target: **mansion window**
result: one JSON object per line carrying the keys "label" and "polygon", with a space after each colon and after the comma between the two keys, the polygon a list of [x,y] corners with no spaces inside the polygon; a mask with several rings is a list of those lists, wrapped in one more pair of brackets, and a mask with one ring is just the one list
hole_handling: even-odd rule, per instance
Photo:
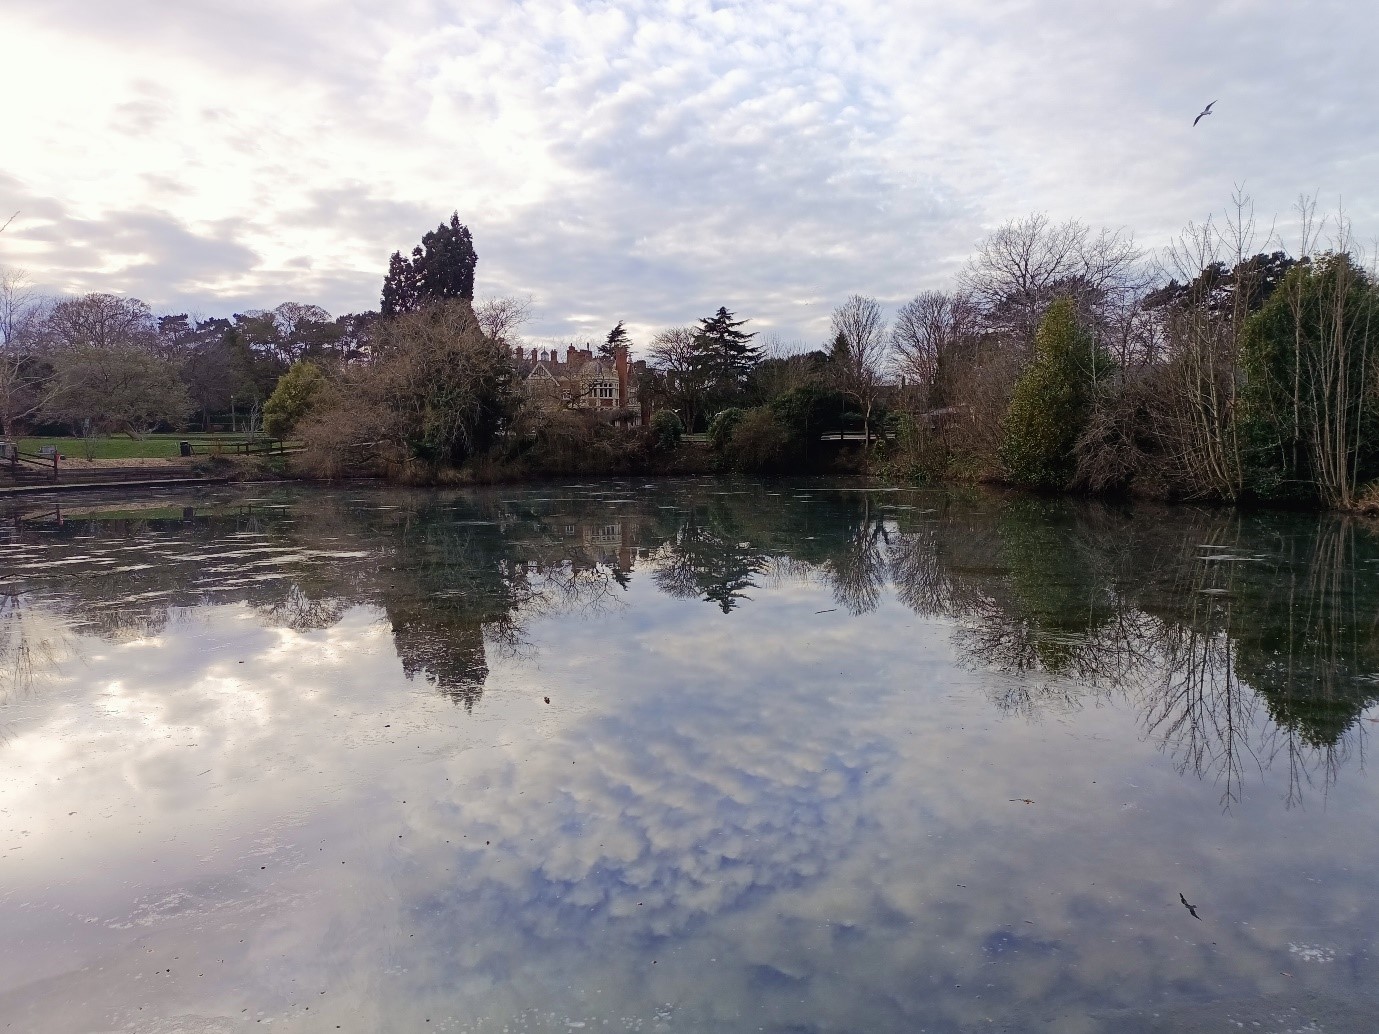
{"label": "mansion window", "polygon": [[594,390],[595,397],[599,399],[610,399],[614,398],[614,389],[612,384],[597,384]]}

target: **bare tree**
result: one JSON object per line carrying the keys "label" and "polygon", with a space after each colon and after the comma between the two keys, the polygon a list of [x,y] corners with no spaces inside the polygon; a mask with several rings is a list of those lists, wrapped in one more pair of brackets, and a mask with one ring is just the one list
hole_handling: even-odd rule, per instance
{"label": "bare tree", "polygon": [[920,385],[928,386],[934,383],[941,357],[958,344],[970,341],[978,332],[978,313],[976,305],[966,295],[929,291],[920,294],[902,305],[897,312],[891,331],[894,364],[897,374]]}
{"label": "bare tree", "polygon": [[77,347],[103,349],[118,347],[134,347],[152,351],[156,348],[157,326],[149,306],[141,300],[102,293],[91,294],[58,302],[52,309],[45,322],[45,332],[56,349]]}
{"label": "bare tree", "polygon": [[16,435],[18,422],[35,414],[52,401],[57,389],[49,367],[40,351],[40,331],[44,314],[44,303],[29,287],[22,271],[0,266],[0,428],[7,439]]}
{"label": "bare tree", "polygon": [[318,472],[330,476],[359,464],[359,446],[369,444],[375,457],[404,477],[459,465],[495,445],[520,404],[519,388],[514,382],[508,349],[483,331],[469,302],[456,298],[383,320],[371,364],[343,367],[322,389],[321,398],[299,430],[308,445],[308,460]]}
{"label": "bare tree", "polygon": [[122,431],[138,437],[162,423],[178,423],[191,407],[175,361],[167,357],[160,345],[157,325],[147,304],[137,299],[97,293],[57,302],[44,320],[43,333],[52,355],[53,377],[57,387],[52,398],[43,408],[44,414],[69,423],[85,437]]}
{"label": "bare tree", "polygon": [[657,333],[652,339],[649,350],[649,365],[653,371],[653,391],[658,394],[679,413],[686,429],[693,432],[706,398],[706,386],[696,343],[697,330],[692,327],[675,327]]}
{"label": "bare tree", "polygon": [[1141,254],[1129,232],[1104,230],[1097,233],[1075,219],[1053,224],[1046,214],[1038,213],[1006,223],[984,241],[960,277],[960,288],[980,307],[988,328],[1006,334],[1023,350],[1032,348],[1035,331],[1047,305],[1060,295],[1074,297],[1085,323],[1094,328],[1100,323],[1106,305],[1144,286],[1147,277],[1140,265]]}
{"label": "bare tree", "polygon": [[862,412],[865,443],[870,443],[872,412],[884,386],[883,374],[887,357],[887,342],[886,323],[876,299],[854,294],[834,310],[831,320],[831,327],[834,338],[832,357],[832,373],[838,390],[857,403]]}
{"label": "bare tree", "polygon": [[519,343],[516,338],[516,330],[531,319],[532,299],[509,295],[483,298],[475,308],[475,316],[482,331],[493,340],[509,346]]}
{"label": "bare tree", "polygon": [[[1253,293],[1249,285],[1235,284],[1222,304],[1204,304],[1205,299],[1188,298],[1164,312],[1163,325],[1168,358],[1151,416],[1167,467],[1167,473],[1189,497],[1235,500],[1242,492],[1244,473],[1239,427],[1235,414],[1241,379],[1239,367],[1240,343]],[[1221,225],[1209,217],[1203,224],[1190,223],[1166,251],[1162,263],[1172,279],[1200,283],[1202,272],[1217,268],[1246,270],[1245,260],[1255,253],[1258,231],[1251,199],[1237,186],[1232,198],[1232,210]]]}

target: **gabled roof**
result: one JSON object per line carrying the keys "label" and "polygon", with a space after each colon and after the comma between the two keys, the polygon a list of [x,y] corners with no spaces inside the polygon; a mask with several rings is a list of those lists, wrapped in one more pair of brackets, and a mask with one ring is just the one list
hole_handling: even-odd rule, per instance
{"label": "gabled roof", "polygon": [[556,381],[557,379],[548,367],[546,361],[539,361],[527,375],[528,380],[539,375],[543,375],[552,381]]}

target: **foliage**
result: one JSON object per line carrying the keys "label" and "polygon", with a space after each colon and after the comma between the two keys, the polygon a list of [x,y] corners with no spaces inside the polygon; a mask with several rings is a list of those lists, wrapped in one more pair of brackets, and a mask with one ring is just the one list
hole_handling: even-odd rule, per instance
{"label": "foliage", "polygon": [[678,446],[684,433],[684,426],[677,414],[672,410],[660,410],[653,415],[650,422],[656,448],[662,451],[670,451]]}
{"label": "foliage", "polygon": [[711,446],[716,450],[721,452],[726,449],[736,426],[742,419],[745,410],[734,407],[730,407],[719,412],[709,424],[708,433]]}
{"label": "foliage", "polygon": [[1246,447],[1246,485],[1264,498],[1321,497],[1329,506],[1346,507],[1355,501],[1358,485],[1379,474],[1379,405],[1373,381],[1379,333],[1379,297],[1367,274],[1346,254],[1328,254],[1310,264],[1294,266],[1246,327],[1241,346],[1241,364],[1246,375],[1239,415]]}
{"label": "foliage", "polygon": [[528,406],[519,411],[514,418],[511,432],[491,453],[473,460],[468,471],[478,480],[494,481],[536,476],[589,474],[643,475],[662,468],[663,457],[675,455],[659,448],[655,429],[618,426],[609,421],[605,413],[590,410],[544,409]]}
{"label": "foliage", "polygon": [[101,346],[83,345],[62,350],[54,359],[54,376],[60,387],[55,397],[45,409],[46,416],[67,422],[85,436],[123,431],[137,437],[163,424],[177,424],[190,408],[190,401],[172,363],[132,345]]}
{"label": "foliage", "polygon": [[444,468],[458,468],[469,458],[492,448],[522,402],[507,347],[484,334],[469,303],[456,299],[380,322],[374,360],[369,364],[344,371],[300,429],[315,457],[315,467],[323,473],[335,473],[357,463],[365,449],[405,477],[427,477]]}
{"label": "foliage", "polygon": [[281,439],[289,437],[298,424],[309,412],[325,381],[324,375],[316,364],[305,359],[294,364],[280,379],[273,393],[265,403],[263,412],[264,430],[269,436]]}
{"label": "foliage", "polygon": [[713,316],[701,319],[694,335],[693,367],[708,388],[720,395],[740,390],[761,358],[760,351],[750,343],[755,334],[741,331],[747,320],[734,320],[732,312],[721,306]]}
{"label": "foliage", "polygon": [[625,350],[630,346],[630,336],[625,329],[624,322],[620,320],[611,330],[603,342],[599,346],[598,355],[606,360],[612,361],[620,349]]}
{"label": "foliage", "polygon": [[437,302],[457,299],[471,302],[474,295],[474,279],[477,257],[469,229],[459,222],[457,211],[448,224],[443,223],[423,236],[421,243],[414,248],[409,259],[398,252],[393,253],[383,285],[381,297],[381,313],[386,317],[418,311]]}
{"label": "foliage", "polygon": [[1089,334],[1080,327],[1072,300],[1061,298],[1050,305],[1036,332],[1034,359],[1016,384],[1003,426],[1001,457],[1012,480],[1032,487],[1060,489],[1067,487],[1075,471],[1074,447],[1087,422],[1097,384],[1110,372],[1110,358],[1094,344]]}
{"label": "foliage", "polygon": [[842,428],[841,417],[848,401],[842,394],[815,379],[781,394],[770,401],[770,408],[790,435],[792,450],[803,460],[807,461],[820,435]]}
{"label": "foliage", "polygon": [[780,472],[790,459],[791,436],[789,430],[770,407],[759,407],[740,412],[740,417],[733,424],[726,441],[720,448],[729,467],[741,473],[760,475]]}
{"label": "foliage", "polygon": [[1297,261],[1280,250],[1270,253],[1258,253],[1229,267],[1223,260],[1211,261],[1187,283],[1179,283],[1176,279],[1146,294],[1144,304],[1147,309],[1191,306],[1230,317],[1239,310],[1249,314],[1258,311],[1282,283],[1284,278]]}

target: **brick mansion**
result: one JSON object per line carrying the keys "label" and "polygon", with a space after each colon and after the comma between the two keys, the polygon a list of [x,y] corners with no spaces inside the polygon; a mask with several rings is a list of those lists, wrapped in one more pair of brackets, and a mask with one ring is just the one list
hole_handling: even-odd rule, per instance
{"label": "brick mansion", "polygon": [[640,389],[646,374],[646,361],[630,361],[626,347],[615,347],[613,360],[597,356],[592,349],[581,349],[568,345],[561,360],[559,348],[513,347],[513,357],[530,396],[546,409],[566,408],[605,411],[611,421],[645,425],[651,416],[650,399]]}

